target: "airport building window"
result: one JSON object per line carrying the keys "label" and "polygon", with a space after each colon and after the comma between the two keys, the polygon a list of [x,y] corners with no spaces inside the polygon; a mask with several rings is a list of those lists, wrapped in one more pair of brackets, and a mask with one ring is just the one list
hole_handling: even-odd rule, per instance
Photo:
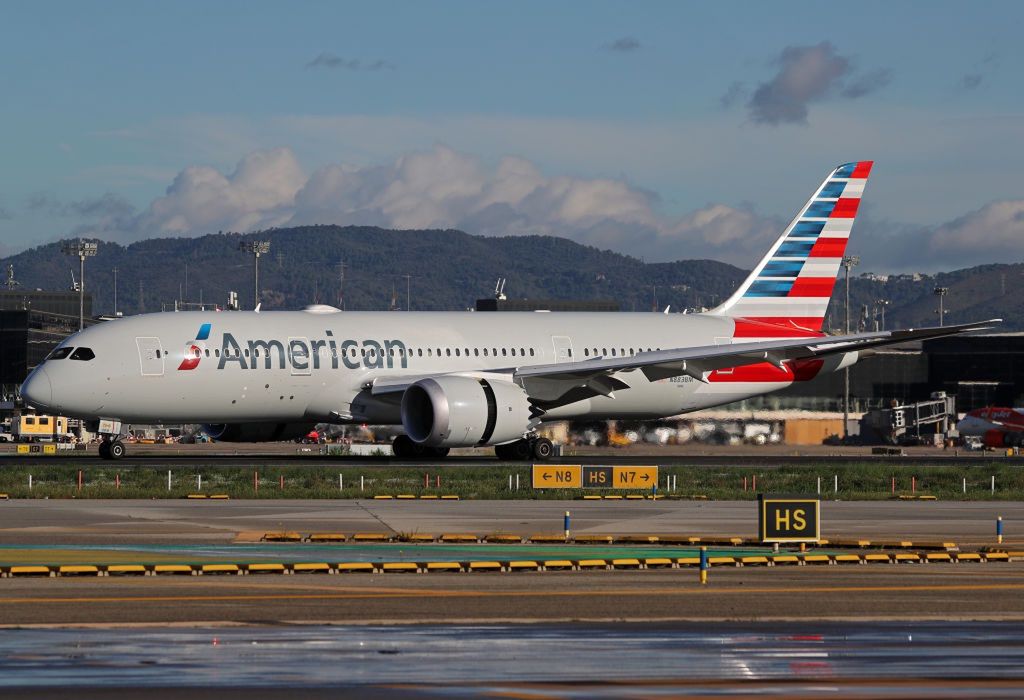
{"label": "airport building window", "polygon": [[25,424],[28,425],[35,425],[35,418],[33,417],[25,417]]}
{"label": "airport building window", "polygon": [[59,360],[67,358],[72,352],[73,348],[69,346],[55,349],[46,359],[51,360]]}
{"label": "airport building window", "polygon": [[50,421],[49,422],[49,417],[44,416],[40,416],[42,417],[39,417],[39,425],[42,426],[48,426]]}

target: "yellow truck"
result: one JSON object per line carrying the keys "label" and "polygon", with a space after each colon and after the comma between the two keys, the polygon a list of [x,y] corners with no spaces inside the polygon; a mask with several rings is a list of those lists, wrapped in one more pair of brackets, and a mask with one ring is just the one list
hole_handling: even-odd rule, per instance
{"label": "yellow truck", "polygon": [[15,440],[19,442],[68,442],[73,437],[68,433],[67,418],[62,416],[38,415],[22,415],[12,420],[11,430]]}

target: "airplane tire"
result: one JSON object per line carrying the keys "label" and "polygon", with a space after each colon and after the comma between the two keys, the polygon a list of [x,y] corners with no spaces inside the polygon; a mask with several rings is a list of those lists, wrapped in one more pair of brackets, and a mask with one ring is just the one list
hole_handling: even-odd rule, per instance
{"label": "airplane tire", "polygon": [[417,457],[417,446],[407,435],[397,435],[393,441],[392,446],[394,457],[401,459],[412,459]]}
{"label": "airplane tire", "polygon": [[112,459],[110,452],[110,442],[105,440],[100,443],[98,452],[100,457],[105,460],[109,460]]}
{"label": "airplane tire", "polygon": [[495,453],[497,458],[504,461],[528,461],[532,456],[531,444],[526,440],[518,440],[514,442],[496,446]]}
{"label": "airplane tire", "polygon": [[124,443],[119,440],[110,442],[108,450],[110,456],[109,459],[116,460],[123,458],[126,453],[126,449]]}
{"label": "airplane tire", "polygon": [[532,454],[534,458],[540,461],[545,461],[551,458],[554,452],[554,447],[552,441],[546,438],[539,438],[532,443]]}

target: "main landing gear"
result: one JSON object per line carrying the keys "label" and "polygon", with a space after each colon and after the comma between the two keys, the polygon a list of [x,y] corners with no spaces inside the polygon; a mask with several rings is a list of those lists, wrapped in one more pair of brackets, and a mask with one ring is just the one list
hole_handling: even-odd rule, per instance
{"label": "main landing gear", "polygon": [[541,437],[532,437],[501,445],[495,446],[495,454],[498,459],[504,461],[526,461],[532,459],[539,461],[546,461],[554,455],[554,447],[551,440]]}
{"label": "main landing gear", "polygon": [[102,459],[109,460],[118,460],[124,457],[126,453],[126,448],[123,442],[119,439],[112,439],[108,437],[104,437],[99,447],[99,455]]}
{"label": "main landing gear", "polygon": [[445,447],[430,447],[421,445],[415,442],[405,435],[400,435],[395,437],[392,444],[393,453],[396,458],[414,460],[421,460],[444,459],[449,454],[449,448]]}

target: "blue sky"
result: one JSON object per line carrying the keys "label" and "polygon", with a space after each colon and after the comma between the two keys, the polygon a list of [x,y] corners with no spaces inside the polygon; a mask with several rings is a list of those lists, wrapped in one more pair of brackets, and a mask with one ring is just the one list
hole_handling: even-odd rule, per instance
{"label": "blue sky", "polygon": [[1024,257],[1024,198],[1018,166],[1024,155],[1024,94],[1020,89],[1022,4],[1016,3],[853,3],[843,8],[817,3],[532,3],[6,2],[0,40],[0,128],[0,255],[75,234],[125,242],[155,235],[189,235],[299,223],[370,223],[400,228],[455,227],[482,234],[553,233],[653,260],[708,256],[748,266],[833,165],[860,158],[878,161],[851,245],[875,270],[929,270]]}

